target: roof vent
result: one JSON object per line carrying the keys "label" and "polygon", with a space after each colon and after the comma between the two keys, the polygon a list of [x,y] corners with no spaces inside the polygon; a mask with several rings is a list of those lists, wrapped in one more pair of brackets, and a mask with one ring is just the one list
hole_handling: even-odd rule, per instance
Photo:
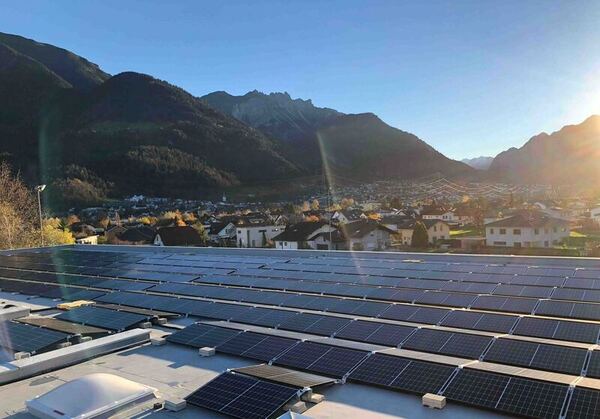
{"label": "roof vent", "polygon": [[137,383],[115,375],[100,373],[95,373],[75,379],[31,400],[26,402],[28,412],[37,418],[76,418],[81,419],[107,417],[125,409],[156,399],[156,389]]}

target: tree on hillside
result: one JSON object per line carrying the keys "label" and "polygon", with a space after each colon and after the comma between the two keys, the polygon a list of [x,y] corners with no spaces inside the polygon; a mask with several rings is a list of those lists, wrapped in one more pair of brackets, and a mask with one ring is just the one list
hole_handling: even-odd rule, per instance
{"label": "tree on hillside", "polygon": [[13,176],[10,167],[3,161],[0,165],[0,249],[34,246],[39,244],[39,229],[37,211],[37,204],[33,194],[17,176]]}
{"label": "tree on hillside", "polygon": [[426,227],[423,222],[418,221],[415,225],[413,231],[411,243],[411,247],[420,248],[424,248],[428,247],[428,235]]}

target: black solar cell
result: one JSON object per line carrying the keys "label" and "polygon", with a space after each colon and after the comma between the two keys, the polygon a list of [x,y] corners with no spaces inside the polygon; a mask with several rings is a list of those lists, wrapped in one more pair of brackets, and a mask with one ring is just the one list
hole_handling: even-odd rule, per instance
{"label": "black solar cell", "polygon": [[541,418],[556,418],[560,416],[561,411],[568,389],[568,385],[563,385],[530,380],[513,377],[508,384],[496,408],[499,410],[518,415]]}
{"label": "black solar cell", "polygon": [[456,401],[480,407],[493,409],[495,408],[507,385],[510,379],[508,376],[466,369],[461,369],[455,377],[450,382],[443,394],[450,400]]}
{"label": "black solar cell", "polygon": [[429,393],[438,393],[444,384],[455,370],[455,367],[422,362],[418,361],[412,361],[390,385],[391,387],[420,394]]}
{"label": "black solar cell", "polygon": [[87,306],[62,313],[55,318],[77,323],[95,326],[118,331],[127,329],[135,326],[147,320],[148,316],[120,311],[115,311],[91,306]]}
{"label": "black solar cell", "polygon": [[533,358],[538,347],[538,343],[527,342],[508,339],[496,339],[486,354],[484,358],[485,361],[496,362],[513,365],[528,366]]}
{"label": "black solar cell", "polygon": [[565,373],[575,375],[580,375],[587,354],[587,350],[583,349],[541,344],[538,349],[530,365],[533,368]]}
{"label": "black solar cell", "polygon": [[492,340],[492,337],[459,333],[454,333],[450,338],[438,351],[439,353],[459,357],[477,359],[481,356]]}
{"label": "black solar cell", "polygon": [[389,386],[394,380],[406,367],[412,361],[408,359],[392,356],[376,353],[369,357],[349,375],[349,379],[352,380],[365,383],[385,386]]}
{"label": "black solar cell", "polygon": [[591,419],[600,417],[600,392],[597,390],[579,387],[576,387],[573,392],[571,399],[569,403],[566,415],[567,418],[571,419]]}
{"label": "black solar cell", "polygon": [[402,344],[402,348],[429,352],[437,352],[449,340],[452,335],[452,332],[443,331],[428,329],[419,329],[413,334]]}

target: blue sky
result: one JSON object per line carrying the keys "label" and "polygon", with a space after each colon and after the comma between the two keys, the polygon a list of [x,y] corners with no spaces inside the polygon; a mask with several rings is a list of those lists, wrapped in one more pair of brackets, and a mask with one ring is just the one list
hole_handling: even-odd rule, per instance
{"label": "blue sky", "polygon": [[509,147],[522,145],[528,138],[542,131],[552,132],[567,124],[578,123],[600,110],[600,1],[503,0],[453,1],[265,1],[259,0],[237,1],[67,1],[2,0],[0,31],[14,33],[69,49],[93,61],[112,74],[129,70],[147,73],[180,86],[198,96],[220,89],[239,95],[251,90],[289,92],[293,97],[310,98],[316,105],[331,107],[347,113],[373,112],[391,125],[414,133],[451,158],[493,155]]}

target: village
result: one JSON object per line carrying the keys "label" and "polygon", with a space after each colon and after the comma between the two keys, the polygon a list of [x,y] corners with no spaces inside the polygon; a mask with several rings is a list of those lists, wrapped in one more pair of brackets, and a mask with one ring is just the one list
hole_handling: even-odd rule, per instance
{"label": "village", "polygon": [[[440,181],[412,188],[401,184],[401,195],[391,198],[390,184],[366,185],[338,190],[337,196],[343,193],[347,197],[335,199],[328,193],[314,194],[299,202],[262,203],[258,202],[232,203],[224,196],[219,202],[207,201],[176,200],[135,196],[99,207],[87,208],[64,215],[62,225],[71,232],[77,244],[95,244],[220,247],[368,251],[408,251],[576,256],[591,256],[600,254],[600,200],[574,196],[562,198],[552,197],[548,189],[539,186],[519,189],[487,185],[460,189]],[[368,198],[359,202],[358,196]]]}

